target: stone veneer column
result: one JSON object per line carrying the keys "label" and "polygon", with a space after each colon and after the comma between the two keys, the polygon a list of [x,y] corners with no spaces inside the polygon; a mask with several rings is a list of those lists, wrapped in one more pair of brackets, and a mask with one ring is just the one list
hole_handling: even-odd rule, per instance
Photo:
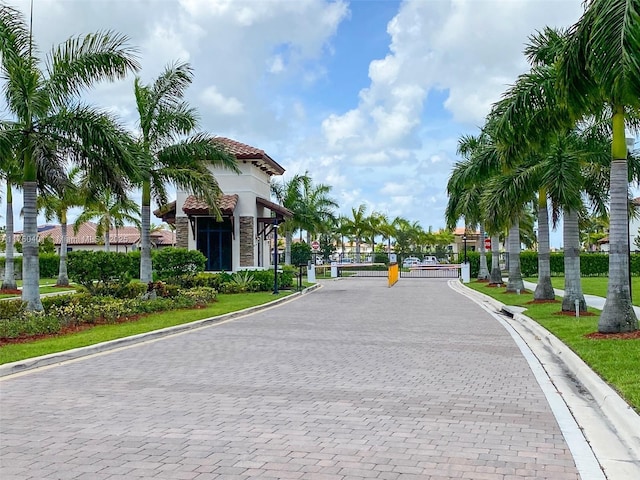
{"label": "stone veneer column", "polygon": [[175,221],[176,231],[176,246],[180,248],[188,248],[188,241],[189,237],[190,229],[189,221],[187,217],[176,217]]}
{"label": "stone veneer column", "polygon": [[240,240],[239,244],[240,252],[240,267],[254,266],[254,217],[250,216],[240,216]]}

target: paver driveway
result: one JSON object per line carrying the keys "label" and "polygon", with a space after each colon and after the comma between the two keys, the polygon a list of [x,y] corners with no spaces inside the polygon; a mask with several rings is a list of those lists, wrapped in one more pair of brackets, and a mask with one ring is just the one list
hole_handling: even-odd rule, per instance
{"label": "paver driveway", "polygon": [[1,479],[222,479],[245,478],[342,479],[579,479],[572,458],[543,394],[515,343],[501,325],[481,308],[448,287],[445,279],[404,280],[390,290],[381,279],[345,279],[326,283],[322,289],[291,302],[231,322],[33,372],[0,381]]}

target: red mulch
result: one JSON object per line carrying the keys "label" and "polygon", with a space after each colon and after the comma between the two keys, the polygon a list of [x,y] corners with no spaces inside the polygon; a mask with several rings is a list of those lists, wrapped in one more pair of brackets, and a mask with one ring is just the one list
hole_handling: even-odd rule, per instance
{"label": "red mulch", "polygon": [[503,284],[498,284],[490,283],[486,286],[490,288],[495,288],[502,287],[505,285]]}
{"label": "red mulch", "polygon": [[21,290],[7,289],[0,289],[0,294],[4,294],[21,295],[22,293],[22,291]]}
{"label": "red mulch", "polygon": [[561,303],[557,300],[548,300],[541,299],[537,300],[533,300],[525,303],[528,304],[542,304],[557,303]]}
{"label": "red mulch", "polygon": [[[521,290],[520,293],[522,295],[526,294],[530,294],[534,293],[530,291],[525,289],[526,290]],[[502,293],[509,294],[515,294],[518,293],[514,290],[506,290],[506,291]]]}
{"label": "red mulch", "polygon": [[633,332],[619,333],[605,333],[595,332],[585,335],[586,338],[598,340],[601,339],[610,339],[633,340],[640,340],[640,330],[637,330]]}
{"label": "red mulch", "polygon": [[[554,315],[561,315],[566,316],[575,317],[575,311],[562,311],[554,313]],[[580,317],[587,316],[595,316],[595,314],[591,312],[585,312],[581,311],[580,313]]]}

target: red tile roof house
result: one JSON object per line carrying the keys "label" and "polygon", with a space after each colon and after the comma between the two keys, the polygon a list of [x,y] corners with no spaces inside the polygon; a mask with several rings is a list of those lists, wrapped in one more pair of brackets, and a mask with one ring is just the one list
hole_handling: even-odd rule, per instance
{"label": "red tile roof house", "polygon": [[[67,251],[92,250],[90,251],[105,250],[104,238],[96,235],[97,224],[91,222],[87,222],[79,226],[78,232],[74,233],[73,225],[67,225]],[[127,252],[140,249],[140,233],[137,227],[131,226],[126,226],[116,229],[112,229],[109,234],[110,252]],[[38,235],[40,243],[47,237],[51,238],[56,248],[56,253],[60,253],[62,235],[60,225],[53,225],[47,224],[38,227]],[[161,230],[151,234],[152,249],[175,245],[175,233],[167,230]],[[22,232],[16,232],[16,240],[20,240]]]}
{"label": "red tile roof house", "polygon": [[271,176],[283,175],[285,169],[262,150],[224,137],[216,137],[214,141],[234,155],[238,162],[240,174],[219,168],[210,167],[223,193],[218,205],[223,215],[222,221],[218,222],[206,203],[187,192],[178,190],[175,202],[159,207],[153,214],[176,227],[176,246],[201,251],[207,258],[206,271],[236,271],[246,269],[268,269],[272,263],[270,248],[275,220],[280,224],[293,215],[289,210],[269,200]]}

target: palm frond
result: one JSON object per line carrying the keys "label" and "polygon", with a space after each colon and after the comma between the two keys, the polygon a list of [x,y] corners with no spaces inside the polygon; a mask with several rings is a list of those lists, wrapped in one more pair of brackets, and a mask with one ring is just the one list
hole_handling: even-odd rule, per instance
{"label": "palm frond", "polygon": [[47,89],[49,96],[56,105],[62,106],[71,98],[78,95],[83,91],[90,88],[96,81],[121,79],[131,72],[139,70],[139,64],[136,58],[137,49],[128,45],[128,37],[111,31],[90,34],[80,37],[71,38],[50,52],[46,60],[46,67],[48,74]]}
{"label": "palm frond", "polygon": [[43,121],[40,129],[56,139],[62,152],[73,162],[85,171],[88,178],[97,185],[109,185],[118,196],[124,197],[131,184],[141,177],[140,168],[133,140],[125,129],[117,123],[111,115],[83,105],[78,105],[63,109]]}

